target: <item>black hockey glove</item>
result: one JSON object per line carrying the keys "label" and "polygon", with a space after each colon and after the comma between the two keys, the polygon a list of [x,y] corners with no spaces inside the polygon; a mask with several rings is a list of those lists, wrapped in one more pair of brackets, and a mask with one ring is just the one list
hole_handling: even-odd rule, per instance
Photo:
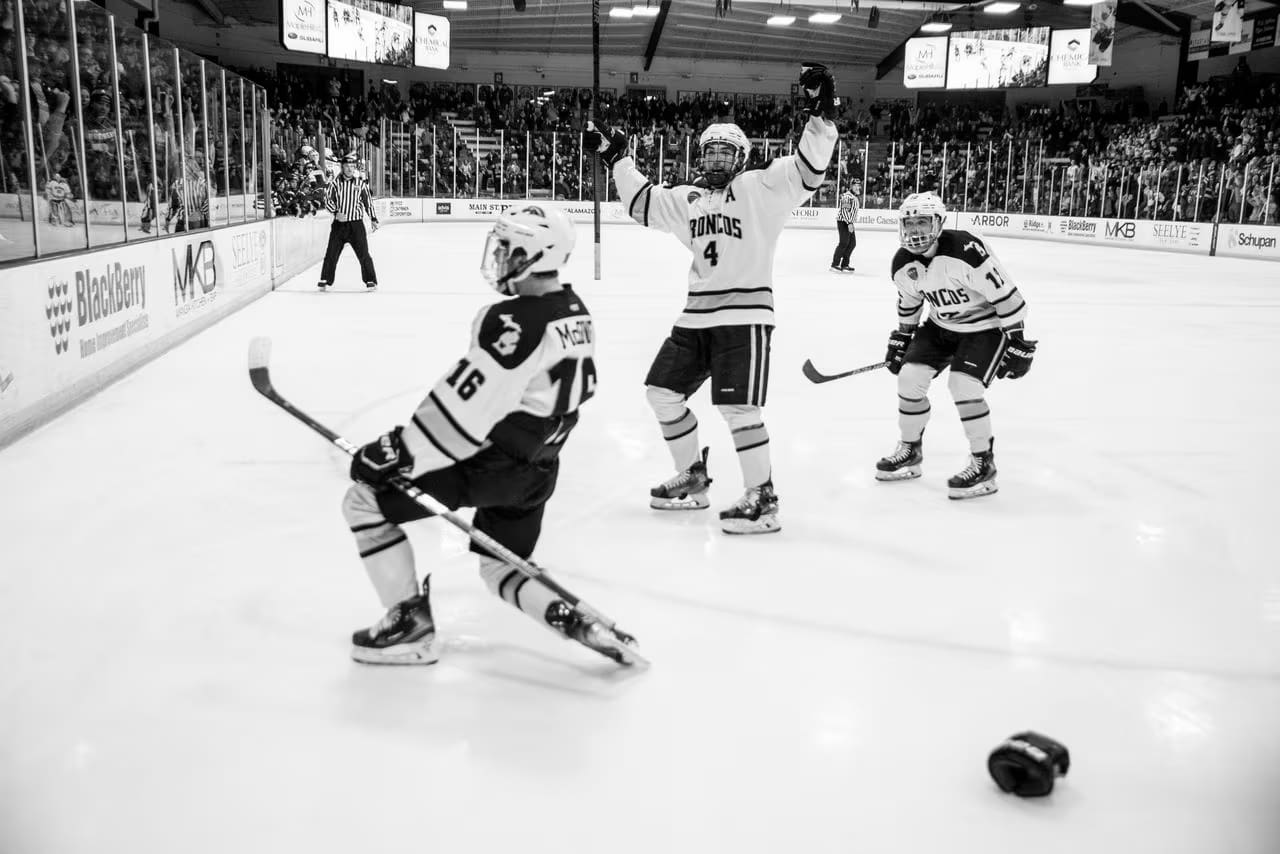
{"label": "black hockey glove", "polygon": [[1037,341],[1026,340],[1020,331],[1009,332],[1009,341],[996,372],[997,378],[1004,378],[1017,379],[1025,375],[1029,370],[1034,357]]}
{"label": "black hockey glove", "polygon": [[398,426],[392,430],[360,448],[357,454],[353,456],[350,471],[351,479],[376,487],[385,486],[390,479],[398,475],[407,474],[412,468],[413,458],[401,440],[402,427]]}
{"label": "black hockey glove", "polygon": [[990,774],[1004,792],[1011,792],[1021,797],[1035,797],[1046,796],[1052,792],[1056,776],[1066,776],[1069,768],[1069,752],[1065,746],[1046,736],[1033,732],[1024,732],[1013,736],[996,748],[989,756],[988,767]]}
{"label": "black hockey glove", "polygon": [[596,153],[607,167],[612,168],[615,163],[628,154],[629,146],[629,138],[625,132],[616,128],[611,128],[604,131],[598,130],[592,122],[588,122],[583,135],[583,146],[585,150]]}
{"label": "black hockey glove", "polygon": [[835,109],[839,102],[835,95],[835,80],[825,65],[814,63],[803,63],[799,83],[806,99],[805,108],[810,115],[821,116],[830,120],[835,118]]}
{"label": "black hockey glove", "polygon": [[913,333],[900,330],[891,331],[884,360],[888,363],[887,368],[892,374],[897,375],[900,371],[903,364],[906,351],[913,337]]}

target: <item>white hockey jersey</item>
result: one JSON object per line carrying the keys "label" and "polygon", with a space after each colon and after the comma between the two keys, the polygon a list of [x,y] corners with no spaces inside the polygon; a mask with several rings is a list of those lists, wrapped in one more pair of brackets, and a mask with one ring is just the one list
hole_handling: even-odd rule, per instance
{"label": "white hockey jersey", "polygon": [[471,350],[436,383],[403,430],[402,438],[414,461],[412,477],[462,461],[495,444],[518,459],[539,462],[554,460],[578,419],[578,408],[595,393],[596,379],[593,320],[580,298],[566,284],[561,291],[539,296],[520,296],[484,308],[473,323]]}
{"label": "white hockey jersey", "polygon": [[924,304],[928,301],[930,320],[939,327],[958,332],[971,332],[1020,326],[1027,317],[1028,307],[1006,270],[980,237],[966,231],[945,229],[938,238],[935,255],[927,257],[900,248],[891,261],[891,274],[898,291],[898,315],[900,324],[913,325],[919,323]]}
{"label": "white hockey jersey", "polygon": [[621,198],[628,204],[628,214],[642,225],[670,233],[692,251],[688,301],[675,325],[689,328],[774,323],[772,283],[776,241],[794,209],[821,186],[838,135],[834,124],[814,116],[808,123],[794,154],[775,159],[766,169],[746,171],[734,177],[725,188],[718,190],[687,185],[665,188],[650,183],[627,156],[613,166],[613,176]]}

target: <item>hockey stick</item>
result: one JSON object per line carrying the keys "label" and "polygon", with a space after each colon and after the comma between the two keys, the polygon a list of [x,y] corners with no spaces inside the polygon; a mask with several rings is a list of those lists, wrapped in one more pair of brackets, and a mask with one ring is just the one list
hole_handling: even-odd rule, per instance
{"label": "hockey stick", "polygon": [[842,378],[872,371],[887,366],[890,362],[884,361],[868,365],[844,372],[828,375],[820,373],[814,366],[811,360],[806,360],[802,368],[805,377],[814,383],[824,383]]}
{"label": "hockey stick", "polygon": [[[596,639],[617,653],[625,664],[646,668],[651,664],[632,646],[622,641],[615,622],[563,587],[537,566],[517,555],[472,525],[406,478],[396,477],[388,481],[391,486],[434,515],[441,517],[464,533],[487,552],[530,579],[546,587],[584,616],[599,622],[610,631],[597,635]],[[301,411],[278,393],[271,382],[269,367],[271,340],[265,337],[255,337],[249,345],[249,372],[251,383],[258,392],[350,456],[359,452],[360,448]]]}

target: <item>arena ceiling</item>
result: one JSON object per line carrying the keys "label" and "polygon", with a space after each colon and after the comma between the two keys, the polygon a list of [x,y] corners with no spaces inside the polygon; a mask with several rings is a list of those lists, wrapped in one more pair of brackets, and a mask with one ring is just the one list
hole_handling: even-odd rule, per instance
{"label": "arena ceiling", "polygon": [[[1064,6],[1061,0],[1021,0],[1022,8],[1006,15],[985,14],[986,0],[970,3],[947,3],[922,0],[812,0],[790,3],[773,0],[649,0],[656,17],[609,18],[610,7],[636,5],[634,0],[600,0],[601,51],[606,62],[623,56],[641,59],[644,68],[680,70],[700,60],[756,61],[795,64],[808,60],[834,64],[872,65],[883,75],[900,63],[900,47],[934,13],[949,14],[955,28],[1040,25],[1059,27],[1089,26],[1089,7]],[[444,11],[439,0],[410,0],[401,4],[451,19],[454,57],[464,57],[468,52],[590,54],[592,42],[592,0],[523,0],[524,11],[516,11],[513,0],[469,0],[466,11]],[[1174,36],[1187,21],[1211,17],[1214,0],[1121,0],[1118,11],[1121,43],[1127,38],[1126,29],[1154,31]],[[275,0],[186,0],[225,26],[238,21],[277,24],[278,4]],[[806,20],[812,12],[839,12],[842,17],[834,24],[818,25]],[[796,23],[786,27],[765,26],[766,19],[773,14],[795,15]],[[1246,13],[1276,8],[1280,0],[1249,0]],[[878,20],[870,26],[873,8]]]}

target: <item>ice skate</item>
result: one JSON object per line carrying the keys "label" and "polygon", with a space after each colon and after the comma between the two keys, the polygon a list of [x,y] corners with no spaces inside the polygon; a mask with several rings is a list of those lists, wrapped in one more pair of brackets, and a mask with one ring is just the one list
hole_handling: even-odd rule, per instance
{"label": "ice skate", "polygon": [[841,267],[837,265],[833,264],[829,268],[831,272],[841,272],[843,271]]}
{"label": "ice skate", "polygon": [[876,465],[877,470],[875,476],[877,480],[887,482],[917,478],[921,475],[922,451],[922,439],[911,442],[901,440],[893,453],[879,460]]}
{"label": "ice skate", "polygon": [[843,266],[839,268],[840,272],[848,274],[852,274],[855,272],[855,268],[848,266]]}
{"label": "ice skate", "polygon": [[330,286],[331,288],[332,283],[324,280],[320,280],[317,284],[317,288],[322,292],[326,291]]}
{"label": "ice skate", "polygon": [[723,531],[730,534],[760,534],[780,531],[780,523],[777,517],[778,509],[778,499],[770,480],[759,486],[748,488],[735,504],[720,513],[721,526]]}
{"label": "ice skate", "polygon": [[709,500],[706,493],[712,482],[707,473],[706,462],[710,448],[704,448],[700,459],[696,461],[688,468],[651,490],[651,508],[662,510],[685,510],[704,509],[709,506]]}
{"label": "ice skate", "polygon": [[365,282],[365,286],[367,291],[375,291],[378,287],[378,283],[375,281]]}
{"label": "ice skate", "polygon": [[997,471],[994,461],[993,440],[987,451],[973,454],[969,466],[948,480],[949,499],[965,499],[992,494],[998,491],[998,486],[995,478]]}
{"label": "ice skate", "polygon": [[435,663],[439,660],[434,648],[435,632],[428,593],[424,582],[424,592],[392,606],[381,620],[370,628],[357,631],[352,636],[352,657],[355,661],[368,664],[427,665]]}
{"label": "ice skate", "polygon": [[548,606],[545,619],[548,625],[567,638],[576,641],[622,665],[630,665],[637,662],[628,655],[627,648],[636,646],[635,638],[615,628],[611,629],[597,620],[582,614],[563,600],[557,599]]}

